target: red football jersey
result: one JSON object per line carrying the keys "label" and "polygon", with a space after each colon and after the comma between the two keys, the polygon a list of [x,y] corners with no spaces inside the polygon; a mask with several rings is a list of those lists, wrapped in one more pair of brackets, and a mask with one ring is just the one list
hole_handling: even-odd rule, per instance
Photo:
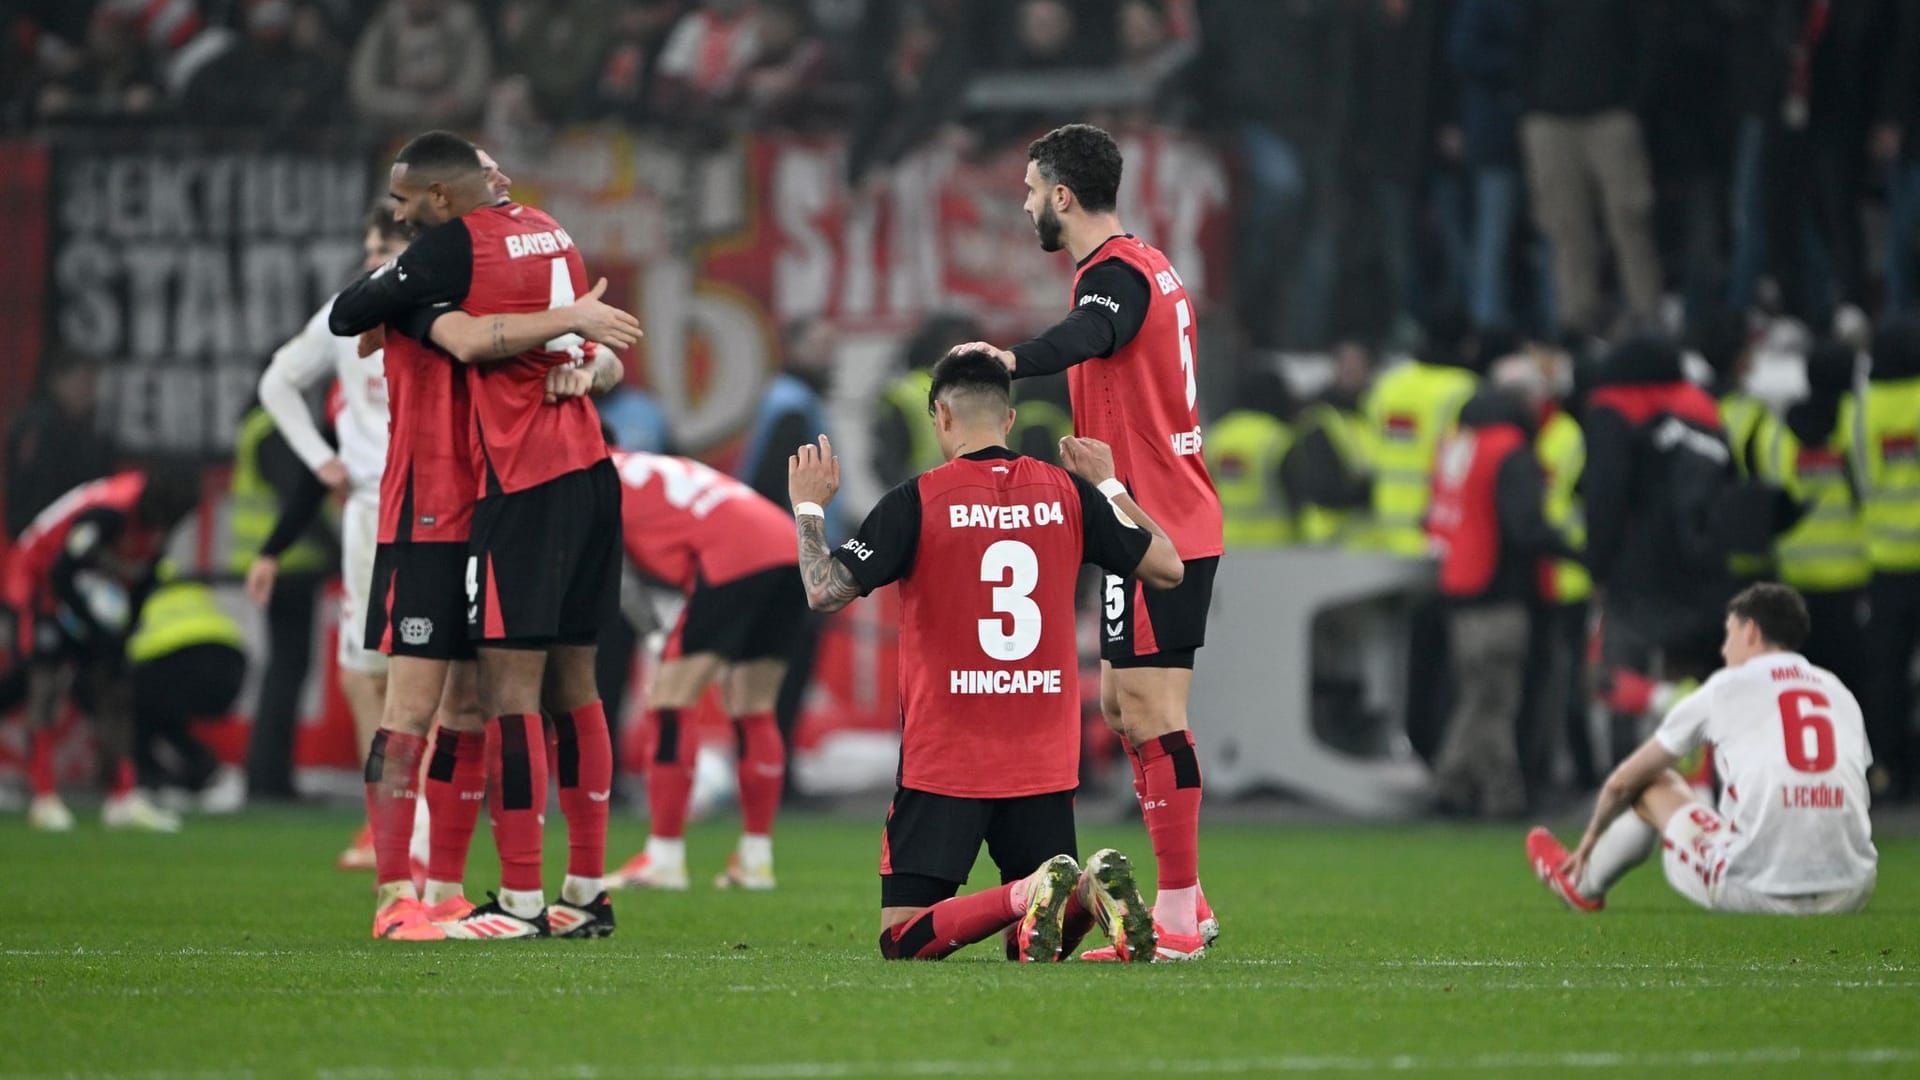
{"label": "red football jersey", "polygon": [[665,455],[616,452],[612,456],[622,482],[623,535],[628,555],[644,575],[689,593],[697,584],[723,585],[770,569],[797,565],[797,545],[793,520],[787,512],[739,481],[697,461]]}
{"label": "red football jersey", "polygon": [[134,511],[147,483],[144,472],[130,471],[83,484],[62,496],[37,515],[15,544],[5,575],[4,598],[16,611],[46,613],[52,609],[51,580],[54,566],[71,541],[80,541],[73,531],[77,521],[95,511],[107,511],[120,517],[119,530],[111,540],[112,550],[121,559],[145,566],[158,557],[162,536],[140,526]]}
{"label": "red football jersey", "polygon": [[465,542],[468,537],[475,494],[475,475],[470,438],[472,415],[466,379],[449,357],[390,326],[386,329],[383,362],[389,405],[389,442],[380,486],[378,542]]}
{"label": "red football jersey", "polygon": [[[591,467],[608,456],[597,410],[588,397],[544,405],[545,379],[550,368],[582,360],[584,340],[567,334],[509,360],[469,366],[467,380],[472,402],[472,443],[481,496],[527,490],[566,473]],[[475,316],[532,312],[568,304],[590,289],[583,261],[568,234],[551,217],[536,208],[506,203],[473,211],[461,219],[471,235],[472,276],[461,309]]]}
{"label": "red football jersey", "polygon": [[1114,258],[1137,270],[1149,284],[1149,307],[1138,333],[1110,357],[1090,359],[1067,369],[1075,434],[1109,443],[1113,450],[1117,476],[1138,498],[1139,504],[1163,526],[1183,560],[1219,556],[1223,551],[1223,520],[1219,500],[1203,458],[1195,373],[1196,341],[1192,304],[1178,275],[1161,252],[1131,235],[1112,237],[1081,263],[1074,285],[1088,269]]}

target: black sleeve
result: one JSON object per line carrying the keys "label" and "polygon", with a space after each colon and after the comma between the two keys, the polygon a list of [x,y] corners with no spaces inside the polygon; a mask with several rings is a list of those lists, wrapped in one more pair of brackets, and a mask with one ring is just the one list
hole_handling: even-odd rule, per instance
{"label": "black sleeve", "polygon": [[1629,510],[1629,491],[1633,446],[1632,431],[1623,415],[1610,408],[1589,408],[1581,421],[1587,445],[1587,460],[1581,479],[1587,525],[1586,561],[1594,579],[1603,584],[1607,582],[1624,541],[1624,529]]}
{"label": "black sleeve", "polygon": [[72,522],[61,550],[50,570],[52,591],[66,609],[81,620],[92,634],[108,634],[95,620],[94,614],[78,590],[75,578],[77,573],[94,565],[99,553],[118,539],[126,527],[126,515],[116,510],[100,507],[80,513]]}
{"label": "black sleeve", "polygon": [[1577,560],[1582,556],[1544,517],[1544,478],[1530,446],[1513,452],[1502,462],[1496,477],[1495,494],[1496,508],[1504,540],[1520,551]]}
{"label": "black sleeve", "polygon": [[1011,349],[1016,357],[1015,378],[1057,373],[1091,358],[1106,358],[1132,341],[1144,323],[1151,295],[1146,278],[1135,268],[1117,259],[1106,259],[1083,273],[1075,290],[1074,309],[1067,317],[1032,340]]}
{"label": "black sleeve", "polygon": [[1093,484],[1076,475],[1072,477],[1080,499],[1083,528],[1083,559],[1119,577],[1132,577],[1151,544],[1153,535],[1128,520],[1123,522],[1119,513]]}
{"label": "black sleeve", "polygon": [[465,300],[472,281],[472,238],[464,222],[456,220],[431,229],[420,235],[397,259],[360,277],[337,296],[329,314],[329,330],[337,336],[351,336],[391,322],[404,335],[425,342],[433,319]]}
{"label": "black sleeve", "polygon": [[308,471],[292,488],[280,490],[279,514],[272,530],[262,546],[259,554],[276,559],[301,538],[314,523],[324,502],[328,488],[315,476]]}
{"label": "black sleeve", "polygon": [[834,557],[848,569],[865,594],[907,576],[914,564],[921,523],[921,507],[918,483],[917,478],[893,487],[870,511],[855,536],[833,552]]}
{"label": "black sleeve", "polygon": [[771,425],[752,474],[746,481],[756,492],[783,508],[789,506],[787,475],[787,460],[799,446],[814,441],[820,433],[812,430],[806,414],[797,410],[783,414]]}

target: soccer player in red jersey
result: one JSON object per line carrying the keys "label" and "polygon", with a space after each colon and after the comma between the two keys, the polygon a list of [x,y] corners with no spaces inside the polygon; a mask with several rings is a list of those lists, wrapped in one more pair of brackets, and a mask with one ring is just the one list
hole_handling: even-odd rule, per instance
{"label": "soccer player in red jersey", "polygon": [[737,771],[743,826],[739,846],[714,885],[761,890],[774,888],[771,833],[783,787],[785,754],[774,711],[791,643],[808,617],[806,597],[797,573],[792,520],[786,512],[744,484],[697,461],[655,454],[614,452],[613,459],[621,480],[626,554],[644,577],[679,590],[687,597],[650,688],[648,709],[657,736],[646,779],[652,821],[647,846],[608,880],[615,887],[687,888],[683,831],[693,784],[696,738],[680,718],[718,678],[724,707],[739,732]]}
{"label": "soccer player in red jersey", "polygon": [[[1115,209],[1123,162],[1111,135],[1096,127],[1077,123],[1056,129],[1029,145],[1025,208],[1044,251],[1069,251],[1077,264],[1070,315],[1032,340],[996,354],[1015,378],[1067,371],[1075,433],[1112,445],[1118,479],[1161,513],[1187,570],[1182,585],[1156,594],[1120,574],[1107,577],[1102,656],[1102,711],[1125,745],[1159,868],[1155,913],[1162,959],[1197,959],[1218,930],[1199,886],[1198,817],[1202,782],[1186,712],[1195,654],[1203,644],[1214,575],[1223,547],[1221,506],[1204,462],[1196,392],[1194,311],[1180,276],[1160,251],[1124,230]],[[1086,958],[1115,959],[1105,950]]]}
{"label": "soccer player in red jersey", "polygon": [[106,826],[176,831],[179,819],[152,806],[135,788],[130,759],[132,714],[125,665],[125,645],[170,532],[199,502],[199,473],[188,465],[123,472],[73,489],[43,510],[20,536],[0,584],[13,661],[27,666],[30,735],[29,776],[33,797],[28,816],[33,827],[48,831],[71,830],[74,818],[58,795],[52,757],[52,729],[57,709],[78,671],[93,691],[92,710],[102,751],[116,768],[102,817]]}
{"label": "soccer player in red jersey", "polygon": [[[1014,419],[1008,371],[987,351],[954,351],[935,366],[929,404],[945,464],[886,493],[851,540],[829,552],[822,509],[838,488],[838,465],[826,440],[799,449],[789,468],[803,579],[812,608],[830,612],[892,581],[901,589],[900,662],[903,722],[899,784],[886,824],[881,855],[881,953],[889,959],[936,959],[1014,925],[1021,960],[1052,961],[1073,948],[1098,919],[1123,956],[1147,961],[1153,957],[1153,929],[1124,856],[1109,850],[1093,855],[1083,876],[1077,864],[1073,810],[1080,740],[1074,595],[1079,568],[1086,561],[1159,589],[1178,584],[1184,571],[1171,541],[1115,480],[1108,448],[1092,440],[1063,439],[1063,457],[1078,475],[1009,451],[1005,439]],[[1001,872],[1002,887],[957,897],[983,842]]]}
{"label": "soccer player in red jersey", "polygon": [[[599,896],[611,751],[591,672],[590,629],[601,596],[592,579],[568,589],[590,542],[613,544],[601,561],[618,561],[618,505],[600,483],[599,504],[564,496],[540,513],[501,513],[503,498],[543,484],[532,458],[570,473],[604,449],[592,403],[574,397],[544,408],[554,368],[576,363],[585,340],[630,346],[639,335],[632,316],[599,302],[604,282],[583,297],[584,269],[566,234],[541,212],[504,201],[477,149],[456,135],[434,131],[413,139],[398,155],[390,179],[397,215],[423,232],[400,258],[350,285],[336,300],[328,323],[335,334],[357,334],[384,325],[386,371],[393,426],[382,484],[376,590],[387,602],[370,613],[368,635],[393,655],[385,719],[368,761],[368,781],[380,882],[374,935],[417,940],[448,936],[543,937],[551,925],[540,883],[540,828],[548,785],[539,701],[548,643],[566,635],[554,682],[562,793],[574,854],[565,893],[552,910],[562,934],[599,936],[611,931],[611,910]],[[458,685],[479,630],[498,630],[513,617],[513,644],[480,650],[479,699],[491,731],[459,733],[445,772],[487,776],[504,887],[498,900],[451,922],[416,899],[405,871],[417,769],[427,729],[443,697],[463,698]],[[502,569],[492,547],[518,526],[518,565]],[[498,604],[502,577],[515,593],[506,617]],[[550,522],[576,526],[553,536],[539,535]],[[571,622],[557,626],[563,604]]]}

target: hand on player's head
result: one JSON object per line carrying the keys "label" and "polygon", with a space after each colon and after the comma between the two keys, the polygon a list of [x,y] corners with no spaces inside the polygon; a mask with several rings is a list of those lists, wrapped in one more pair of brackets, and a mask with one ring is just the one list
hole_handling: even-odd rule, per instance
{"label": "hand on player's head", "polygon": [[601,299],[607,287],[607,280],[602,276],[589,292],[572,305],[574,312],[573,331],[585,338],[617,349],[633,347],[644,336],[636,317],[629,313],[606,303]]}
{"label": "hand on player's head", "polygon": [[1001,349],[986,341],[974,341],[955,346],[950,352],[953,353],[978,351],[988,353],[994,356],[1011,372],[1015,369],[1015,357],[1010,351]]}
{"label": "hand on player's head", "polygon": [[1071,472],[1096,485],[1115,476],[1115,469],[1111,447],[1097,439],[1068,436],[1061,439],[1060,446],[1062,464]]}
{"label": "hand on player's head", "polygon": [[824,506],[829,503],[836,493],[840,484],[840,466],[827,437],[823,433],[816,444],[803,444],[789,460],[789,479],[790,499],[793,505],[810,502]]}

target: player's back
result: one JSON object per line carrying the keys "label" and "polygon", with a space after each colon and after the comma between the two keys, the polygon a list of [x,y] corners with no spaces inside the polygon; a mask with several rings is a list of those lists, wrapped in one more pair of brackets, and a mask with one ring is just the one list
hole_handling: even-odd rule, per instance
{"label": "player's back", "polygon": [[[1003,798],[1068,790],[1077,784],[1079,711],[1074,593],[1083,554],[1082,502],[1071,476],[1062,469],[1003,450],[988,456],[960,457],[919,477],[920,527],[911,571],[901,580],[902,616],[900,647],[904,719],[901,782],[905,787],[958,797]],[[845,545],[858,559],[857,539]]]}
{"label": "player's back", "polygon": [[1723,788],[1720,813],[1732,824],[1738,841],[1729,860],[1728,877],[1752,890],[1777,896],[1862,887],[1873,880],[1876,856],[1872,843],[1866,771],[1871,762],[1861,711],[1853,694],[1833,675],[1791,652],[1758,656],[1737,668],[1718,672],[1708,684],[1714,696],[1704,735],[1713,742]]}
{"label": "player's back", "polygon": [[158,538],[137,527],[133,512],[146,485],[145,473],[129,471],[82,484],[61,496],[39,513],[16,541],[4,575],[4,596],[9,603],[24,607],[36,599],[66,544],[76,520],[91,510],[108,509],[124,515],[133,534],[122,538],[147,554]]}
{"label": "player's back", "polygon": [[[1113,258],[1141,273],[1148,285],[1148,311],[1135,337],[1107,358],[1092,358],[1067,370],[1075,434],[1104,441],[1113,448],[1117,477],[1153,509],[1183,560],[1193,560],[1222,554],[1222,511],[1203,457],[1203,442],[1197,407],[1196,330],[1192,303],[1178,274],[1159,250],[1131,235],[1112,237],[1084,261],[1080,272]],[[1088,295],[1081,303],[1099,303],[1101,298]]]}
{"label": "player's back", "polygon": [[[470,366],[467,376],[473,404],[473,443],[482,495],[527,490],[563,474],[590,467],[608,456],[596,408],[585,396],[545,405],[545,379],[551,367],[582,362],[586,342],[570,333],[508,360]],[[569,304],[589,289],[583,261],[567,232],[537,208],[508,203],[474,210],[461,218],[472,238],[472,278],[462,309],[475,316],[533,312]]]}
{"label": "player's back", "polygon": [[390,417],[388,446],[380,483],[379,542],[464,542],[468,537],[475,486],[472,447],[469,433],[472,421],[467,382],[451,360],[443,354],[388,325],[386,329],[383,362]]}
{"label": "player's back", "polygon": [[305,333],[324,336],[333,354],[339,407],[336,413],[329,405],[338,439],[340,458],[347,468],[355,490],[376,491],[385,463],[390,423],[383,349],[361,356],[355,339],[332,336],[327,325],[332,300],[316,314]]}
{"label": "player's back", "polygon": [[700,462],[668,455],[616,452],[612,456],[622,484],[623,535],[629,557],[646,576],[686,591],[699,583],[723,584],[778,566],[795,564],[797,552],[792,519],[781,509],[739,481]]}

